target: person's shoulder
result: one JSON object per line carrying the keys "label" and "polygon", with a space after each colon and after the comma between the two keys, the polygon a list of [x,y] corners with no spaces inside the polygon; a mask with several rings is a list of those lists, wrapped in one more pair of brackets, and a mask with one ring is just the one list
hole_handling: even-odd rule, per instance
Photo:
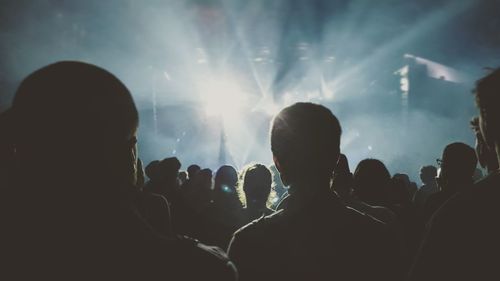
{"label": "person's shoulder", "polygon": [[185,236],[180,236],[175,239],[171,239],[162,237],[160,239],[159,248],[163,248],[166,259],[175,273],[184,280],[198,280],[206,278],[221,280],[236,280],[237,272],[234,265],[229,259],[224,251],[215,246],[209,246],[202,243],[195,239]]}
{"label": "person's shoulder", "polygon": [[447,204],[449,208],[463,204],[474,203],[479,200],[480,201],[492,199],[497,200],[500,193],[500,173],[494,173],[487,176],[481,180],[477,182],[470,187],[466,188],[459,193],[455,196],[451,198]]}
{"label": "person's shoulder", "polygon": [[370,227],[380,227],[385,225],[385,223],[371,215],[360,211],[348,206],[345,206],[344,211],[345,216],[346,220],[353,224],[357,224],[366,226]]}
{"label": "person's shoulder", "polygon": [[169,203],[165,196],[156,193],[148,192],[140,192],[139,198],[142,202],[143,203],[147,205],[153,204],[158,205],[169,205]]}
{"label": "person's shoulder", "polygon": [[396,214],[393,211],[386,207],[382,206],[371,206],[373,212],[376,217],[381,219],[383,223],[393,223],[397,218]]}
{"label": "person's shoulder", "polygon": [[257,235],[262,233],[266,233],[272,230],[280,225],[285,219],[285,210],[279,210],[267,216],[263,216],[251,222],[237,230],[234,234],[234,236],[239,238],[244,237]]}
{"label": "person's shoulder", "polygon": [[474,184],[473,189],[476,193],[498,193],[500,192],[498,187],[500,184],[500,172],[496,172],[491,174],[480,180]]}
{"label": "person's shoulder", "polygon": [[434,214],[432,219],[433,223],[446,221],[453,217],[453,218],[460,217],[464,218],[468,217],[467,214],[475,213],[485,208],[491,208],[496,206],[495,203],[500,195],[500,174],[496,173],[488,176],[469,187],[464,189],[445,202]]}
{"label": "person's shoulder", "polygon": [[229,259],[224,251],[216,246],[212,246],[206,245],[195,239],[186,236],[182,236],[178,239],[184,249],[190,249],[190,250],[194,257],[198,257],[202,262],[206,262],[207,264],[211,264],[226,267],[233,267]]}

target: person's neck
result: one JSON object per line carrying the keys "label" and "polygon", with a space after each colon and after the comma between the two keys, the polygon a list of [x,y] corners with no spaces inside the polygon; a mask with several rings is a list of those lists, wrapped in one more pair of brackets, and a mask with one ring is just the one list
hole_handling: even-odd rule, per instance
{"label": "person's neck", "polygon": [[298,181],[294,183],[290,184],[290,187],[288,191],[291,196],[310,197],[316,196],[319,193],[325,193],[332,192],[330,185],[330,179],[314,179],[312,180],[306,180]]}

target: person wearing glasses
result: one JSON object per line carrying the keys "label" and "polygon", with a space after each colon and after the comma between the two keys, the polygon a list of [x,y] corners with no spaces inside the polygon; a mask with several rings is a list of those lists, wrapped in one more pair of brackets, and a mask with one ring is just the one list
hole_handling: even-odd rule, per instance
{"label": "person wearing glasses", "polygon": [[429,196],[424,206],[424,212],[423,216],[424,222],[427,222],[430,218],[444,203],[458,192],[471,187],[473,183],[473,178],[477,163],[477,160],[474,149],[466,144],[457,142],[447,145],[442,154],[442,159],[438,159],[437,162],[440,167],[436,179],[439,191]]}
{"label": "person wearing glasses", "polygon": [[[500,174],[498,168],[470,188],[459,192],[440,207],[431,218],[428,228],[408,279],[413,281],[422,280],[430,281],[437,280],[500,280],[500,272],[498,268],[498,254],[500,250]],[[485,77],[477,82],[475,92],[476,103],[479,110],[479,127],[481,135],[488,149],[496,154],[497,160],[500,156],[500,69],[496,69]],[[450,184],[448,164],[454,164],[443,158],[442,170],[438,178],[438,184],[447,188]]]}

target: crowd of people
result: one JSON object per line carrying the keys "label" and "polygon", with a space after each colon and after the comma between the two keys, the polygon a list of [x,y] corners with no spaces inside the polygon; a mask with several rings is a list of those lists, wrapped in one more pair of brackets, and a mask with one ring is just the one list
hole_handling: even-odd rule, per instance
{"label": "crowd of people", "polygon": [[[420,169],[420,188],[405,173],[391,174],[381,160],[369,158],[361,161],[352,173],[349,168],[348,157],[340,151],[341,123],[329,109],[319,104],[297,103],[282,109],[273,119],[270,130],[272,167],[253,162],[240,170],[225,164],[215,171],[193,164],[183,171],[181,162],[173,156],[143,165],[137,149],[137,132],[139,116],[130,92],[118,78],[100,67],[80,62],[66,61],[49,65],[30,74],[19,86],[11,108],[0,115],[0,164],[1,248],[2,261],[0,276],[14,276],[16,280],[35,279],[54,279],[287,280],[493,280],[500,277],[495,267],[496,255],[500,249],[500,229],[497,203],[500,191],[499,159],[500,151],[500,70],[496,70],[477,82],[475,97],[480,114],[470,122],[476,137],[475,149],[459,141],[445,146],[436,166],[427,164]],[[484,176],[478,174],[478,164],[488,173]]]}

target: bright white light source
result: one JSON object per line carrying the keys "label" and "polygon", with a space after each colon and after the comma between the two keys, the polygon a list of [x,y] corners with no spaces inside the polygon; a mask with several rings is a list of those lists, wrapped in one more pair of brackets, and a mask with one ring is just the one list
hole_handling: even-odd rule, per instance
{"label": "bright white light source", "polygon": [[229,118],[237,117],[242,109],[246,99],[246,95],[242,90],[234,78],[227,76],[220,76],[218,77],[212,77],[201,80],[198,86],[198,90],[205,108],[205,111],[208,116],[222,116],[224,119]]}

